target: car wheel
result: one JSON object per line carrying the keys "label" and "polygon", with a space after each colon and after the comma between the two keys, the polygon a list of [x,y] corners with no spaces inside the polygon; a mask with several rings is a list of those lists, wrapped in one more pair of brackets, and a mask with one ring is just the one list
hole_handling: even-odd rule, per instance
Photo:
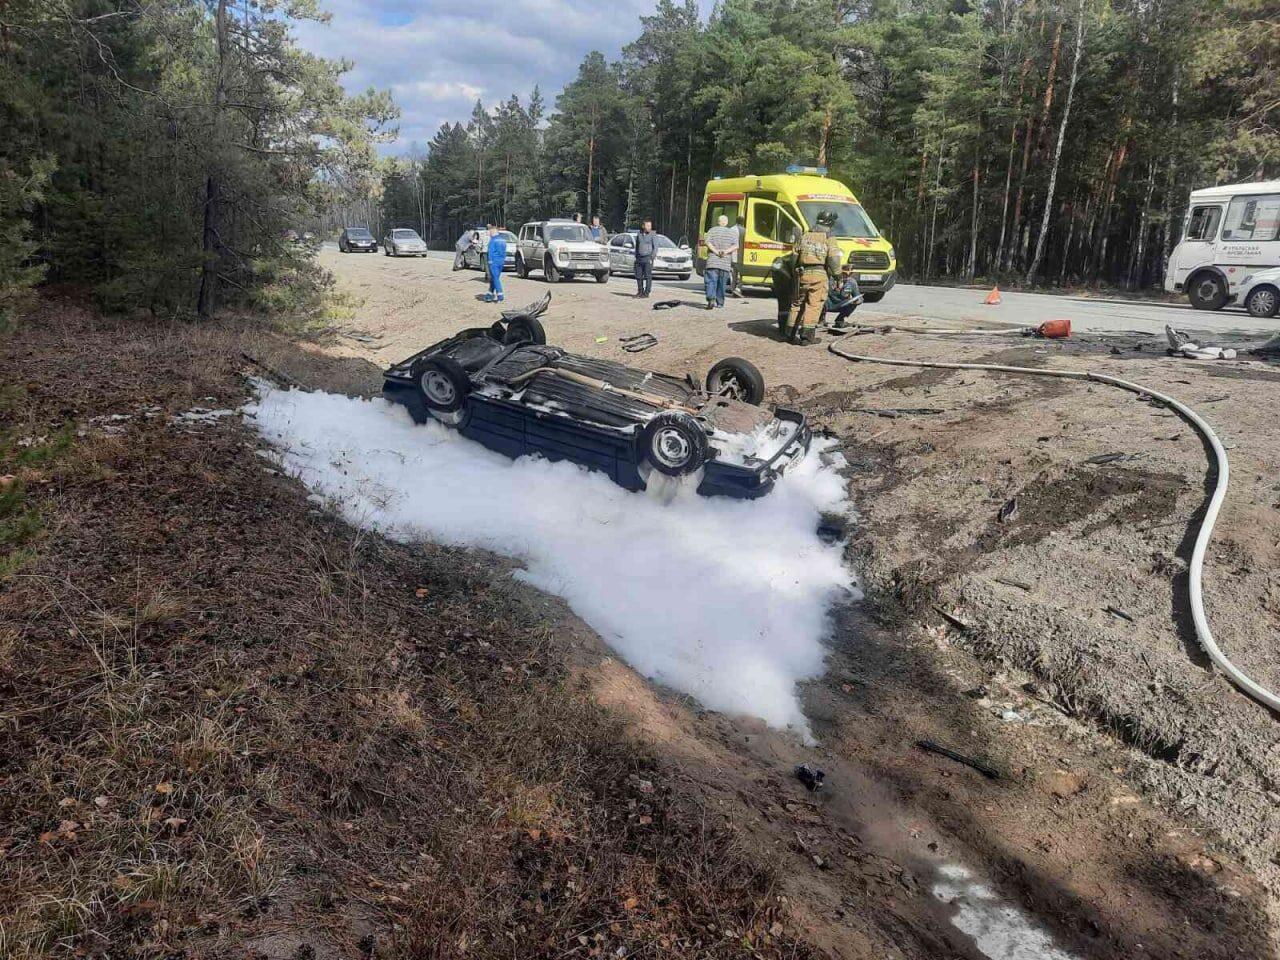
{"label": "car wheel", "polygon": [[1274,316],[1280,308],[1280,294],[1275,287],[1267,285],[1258,285],[1245,297],[1244,306],[1251,316],[1264,319]]}
{"label": "car wheel", "polygon": [[507,324],[503,340],[504,344],[529,343],[543,345],[547,342],[545,330],[540,321],[535,317],[518,317]]}
{"label": "car wheel", "polygon": [[609,271],[599,271],[595,273],[595,277],[598,283],[607,283],[609,279]]}
{"label": "car wheel", "polygon": [[682,273],[678,275],[678,280],[682,282],[690,280],[691,274],[689,273]]}
{"label": "car wheel", "polygon": [[544,267],[544,272],[545,278],[548,283],[558,283],[561,279],[561,273],[551,258],[547,258]]}
{"label": "car wheel", "polygon": [[446,413],[456,412],[462,408],[471,389],[471,380],[467,372],[457,361],[445,356],[427,357],[416,365],[413,373],[416,387],[425,405],[433,412]]}
{"label": "car wheel", "polygon": [[883,292],[876,292],[863,294],[864,301],[868,303],[876,303],[881,301],[886,293]]}
{"label": "car wheel", "polygon": [[659,472],[669,476],[684,476],[695,472],[705,463],[708,453],[707,437],[700,425],[691,415],[682,411],[667,411],[656,415],[645,427],[640,436],[640,450],[645,461]]}
{"label": "car wheel", "polygon": [[1193,307],[1202,310],[1217,310],[1225,306],[1228,296],[1224,281],[1216,274],[1208,271],[1204,271],[1190,278],[1187,284],[1187,289],[1190,301]]}
{"label": "car wheel", "polygon": [[764,399],[765,386],[762,373],[755,365],[744,359],[733,357],[721,360],[712,367],[706,376],[706,389],[711,396],[724,396],[753,405],[759,405]]}

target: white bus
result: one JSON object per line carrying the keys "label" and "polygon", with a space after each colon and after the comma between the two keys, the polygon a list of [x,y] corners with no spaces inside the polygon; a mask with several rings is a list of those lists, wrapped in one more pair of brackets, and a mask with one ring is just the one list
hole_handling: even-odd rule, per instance
{"label": "white bus", "polygon": [[1186,292],[1193,306],[1199,309],[1216,310],[1235,300],[1240,285],[1247,277],[1263,268],[1280,266],[1280,179],[1211,187],[1192,192],[1180,242],[1171,253],[1165,275],[1165,289],[1171,292]]}

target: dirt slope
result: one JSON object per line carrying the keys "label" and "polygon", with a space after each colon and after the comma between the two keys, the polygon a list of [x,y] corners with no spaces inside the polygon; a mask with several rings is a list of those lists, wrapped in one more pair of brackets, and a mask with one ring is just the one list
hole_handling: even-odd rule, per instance
{"label": "dirt slope", "polygon": [[[771,301],[751,298],[710,314],[687,307],[659,313],[625,296],[615,283],[560,285],[547,323],[554,341],[588,354],[624,358],[615,338],[649,329],[662,341],[635,361],[663,371],[696,374],[724,355],[748,356],[763,368],[775,401],[797,405],[844,440],[859,517],[849,555],[863,579],[869,603],[839,624],[832,674],[809,691],[809,710],[823,735],[828,764],[840,763],[887,786],[893,802],[916,810],[961,850],[993,866],[1006,891],[1036,906],[1066,941],[1095,956],[1273,955],[1280,772],[1275,720],[1211,671],[1190,630],[1185,573],[1195,517],[1206,497],[1206,457],[1197,436],[1170,412],[1104,386],[850,364],[819,348],[797,349],[771,340]],[[849,347],[870,354],[1099,369],[1174,394],[1200,409],[1219,428],[1233,459],[1232,486],[1205,577],[1209,617],[1224,649],[1262,683],[1280,688],[1280,663],[1272,641],[1280,624],[1280,509],[1274,466],[1280,456],[1280,433],[1272,417],[1280,369],[1257,360],[1205,364],[1168,358],[1152,337],[1078,337],[1068,344],[993,337],[963,343],[901,334],[850,339]],[[351,325],[372,337],[338,344],[337,351],[390,361],[494,310],[475,303],[472,275],[427,262],[407,264],[333,260],[345,284],[364,299]],[[1009,775],[1000,786],[912,747],[922,737],[990,758]],[[509,300],[533,300],[545,285],[512,280]],[[997,514],[1013,501],[1017,509],[1002,523]]]}

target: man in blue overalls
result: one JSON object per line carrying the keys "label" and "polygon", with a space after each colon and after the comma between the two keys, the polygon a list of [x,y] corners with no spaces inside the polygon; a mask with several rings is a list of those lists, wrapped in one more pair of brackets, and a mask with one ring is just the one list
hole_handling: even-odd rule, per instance
{"label": "man in blue overalls", "polygon": [[488,275],[489,291],[485,298],[487,302],[504,302],[504,297],[502,282],[502,274],[505,263],[507,248],[506,240],[500,235],[498,226],[489,223],[488,228],[488,241],[486,251],[486,262]]}

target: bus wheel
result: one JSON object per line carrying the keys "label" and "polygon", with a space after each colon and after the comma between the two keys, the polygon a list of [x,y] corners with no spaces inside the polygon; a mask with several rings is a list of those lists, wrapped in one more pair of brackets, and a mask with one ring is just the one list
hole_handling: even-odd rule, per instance
{"label": "bus wheel", "polygon": [[1194,276],[1187,284],[1187,290],[1191,304],[1197,309],[1204,310],[1219,310],[1226,304],[1228,297],[1224,282],[1219,276],[1211,272],[1205,271]]}

